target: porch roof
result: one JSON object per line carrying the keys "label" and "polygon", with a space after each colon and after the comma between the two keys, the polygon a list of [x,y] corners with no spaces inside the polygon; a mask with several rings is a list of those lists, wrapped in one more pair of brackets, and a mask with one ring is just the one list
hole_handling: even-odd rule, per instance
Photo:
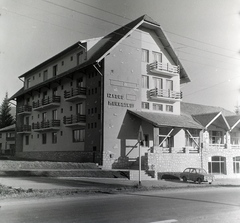
{"label": "porch roof", "polygon": [[201,125],[205,127],[203,128],[207,128],[211,125],[215,125],[214,126],[228,130],[230,129],[230,127],[226,119],[223,115],[222,112],[215,112],[213,113],[201,114],[197,115],[193,115],[193,118],[201,124]]}
{"label": "porch roof", "polygon": [[154,125],[159,127],[164,126],[182,128],[201,129],[205,128],[200,124],[195,121],[192,117],[184,115],[175,115],[165,114],[153,112],[136,111],[128,110],[129,113],[133,115]]}
{"label": "porch roof", "polygon": [[232,130],[237,126],[240,124],[240,115],[234,115],[232,116],[227,116],[226,119],[231,129],[229,130]]}

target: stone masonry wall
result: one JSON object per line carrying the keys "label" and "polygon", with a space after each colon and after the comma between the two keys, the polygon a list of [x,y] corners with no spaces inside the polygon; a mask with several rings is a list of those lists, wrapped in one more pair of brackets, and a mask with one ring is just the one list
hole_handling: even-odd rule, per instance
{"label": "stone masonry wall", "polygon": [[[74,162],[92,162],[99,163],[100,161],[100,154],[98,153],[96,151],[94,156],[93,153],[94,152],[80,152],[76,151],[68,152],[62,152],[50,151],[48,152],[16,152],[15,157],[17,158],[29,160],[49,161],[53,161]],[[95,156],[95,160],[93,157]]]}

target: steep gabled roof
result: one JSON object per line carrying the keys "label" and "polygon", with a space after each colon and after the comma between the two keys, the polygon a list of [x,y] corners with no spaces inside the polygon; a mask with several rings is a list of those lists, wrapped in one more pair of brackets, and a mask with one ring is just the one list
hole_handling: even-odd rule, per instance
{"label": "steep gabled roof", "polygon": [[173,115],[158,113],[154,112],[134,111],[128,110],[129,113],[133,115],[154,125],[155,126],[161,127],[165,126],[180,128],[186,128],[199,129],[203,129],[203,126],[197,122],[192,118],[188,116],[184,115]]}
{"label": "steep gabled roof", "polygon": [[[68,74],[87,67],[87,66],[98,63],[116,46],[132,32],[138,28],[142,25],[155,31],[155,32],[161,41],[165,49],[169,54],[174,62],[180,66],[180,79],[181,83],[185,83],[190,81],[189,77],[186,72],[179,60],[172,47],[164,32],[161,28],[159,24],[147,15],[144,15],[112,32],[106,36],[100,39],[89,51],[91,56],[82,64],[69,70],[53,78],[57,80]],[[79,47],[82,43],[79,41],[76,43],[37,66],[23,74],[19,78],[24,77],[32,72],[37,71],[41,67],[46,65],[52,61],[56,60],[59,57]],[[15,97],[17,97],[28,92],[37,87],[40,87],[46,84],[46,82],[44,82],[30,88],[20,92],[18,92],[11,97],[11,101]],[[53,79],[49,79],[47,82],[52,81]],[[88,41],[85,39],[84,43]]]}
{"label": "steep gabled roof", "polygon": [[240,115],[235,115],[233,116],[227,116],[226,119],[232,131],[240,122]]}
{"label": "steep gabled roof", "polygon": [[222,112],[216,112],[214,113],[208,113],[195,115],[191,116],[200,123],[204,128],[208,128],[209,126],[213,124],[218,127],[229,130],[230,128],[229,124],[227,123],[226,119],[222,114]]}

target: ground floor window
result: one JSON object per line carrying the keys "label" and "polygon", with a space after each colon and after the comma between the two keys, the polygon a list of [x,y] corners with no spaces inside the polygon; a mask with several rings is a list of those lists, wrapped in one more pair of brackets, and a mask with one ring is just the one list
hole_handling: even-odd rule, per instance
{"label": "ground floor window", "polygon": [[238,157],[233,157],[233,172],[236,174],[240,173],[240,156],[236,156]]}
{"label": "ground floor window", "polygon": [[84,142],[85,140],[85,130],[77,129],[78,130],[73,130],[73,142]]}
{"label": "ground floor window", "polygon": [[42,135],[42,144],[46,144],[47,142],[47,135],[48,134],[44,133]]}
{"label": "ground floor window", "polygon": [[57,143],[57,132],[53,132],[52,135],[52,143],[55,144]]}
{"label": "ground floor window", "polygon": [[226,174],[226,158],[224,157],[218,156],[214,156],[212,157],[211,157],[209,162],[208,163],[208,169],[209,173],[216,174]]}

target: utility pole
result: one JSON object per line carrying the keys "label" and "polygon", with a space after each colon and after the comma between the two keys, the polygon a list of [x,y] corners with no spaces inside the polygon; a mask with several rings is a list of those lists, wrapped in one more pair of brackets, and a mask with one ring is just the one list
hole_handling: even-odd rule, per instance
{"label": "utility pole", "polygon": [[143,130],[142,129],[141,124],[140,126],[138,136],[139,151],[139,184],[137,185],[141,186],[141,144],[144,140]]}

